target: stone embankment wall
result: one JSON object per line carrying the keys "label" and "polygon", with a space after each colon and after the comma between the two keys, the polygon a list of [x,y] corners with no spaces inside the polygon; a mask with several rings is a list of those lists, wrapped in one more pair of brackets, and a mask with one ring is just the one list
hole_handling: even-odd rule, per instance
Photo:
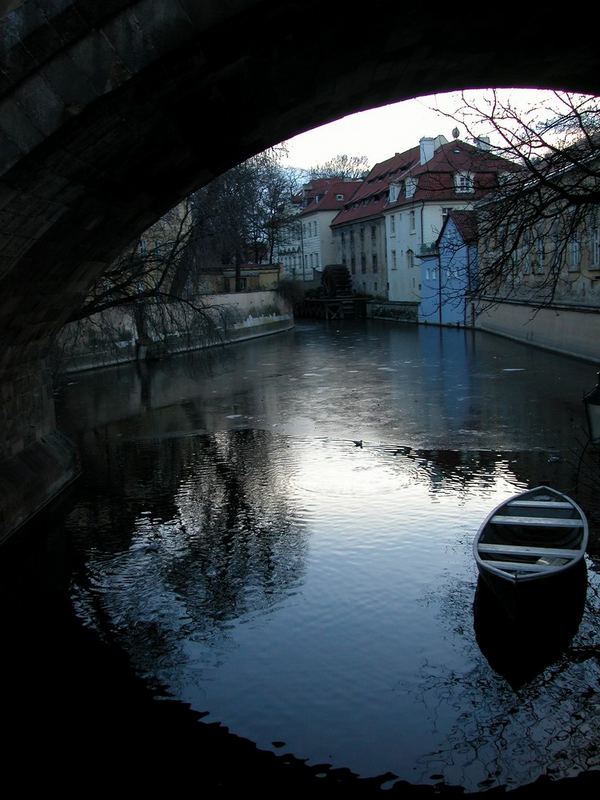
{"label": "stone embankment wall", "polygon": [[203,307],[201,311],[181,304],[170,307],[146,306],[143,313],[143,332],[139,330],[141,317],[132,309],[114,309],[81,322],[68,325],[62,331],[55,349],[55,370],[61,372],[73,372],[118,364],[129,361],[158,358],[171,354],[240,341],[287,330],[294,324],[292,311],[288,303],[274,291],[253,292],[210,295],[194,299],[194,305]]}
{"label": "stone embankment wall", "polygon": [[480,305],[475,316],[475,328],[494,333],[537,346],[596,362],[600,362],[600,309],[592,307],[557,305],[547,308],[536,309],[532,305],[516,301],[507,301],[493,305]]}
{"label": "stone embankment wall", "polygon": [[418,302],[395,302],[383,300],[372,300],[367,303],[367,310],[366,314],[368,318],[389,320],[393,321],[402,322],[417,323]]}

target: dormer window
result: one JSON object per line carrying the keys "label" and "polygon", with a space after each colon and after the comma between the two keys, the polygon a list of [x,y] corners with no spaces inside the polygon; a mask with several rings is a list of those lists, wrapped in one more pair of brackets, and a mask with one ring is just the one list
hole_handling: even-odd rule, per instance
{"label": "dormer window", "polygon": [[337,194],[336,195],[336,200],[339,201],[343,201],[344,199],[344,195],[339,193]]}
{"label": "dormer window", "polygon": [[457,193],[470,193],[474,192],[474,177],[473,173],[467,172],[460,172],[455,174],[455,189]]}
{"label": "dormer window", "polygon": [[393,203],[397,201],[399,192],[399,188],[398,184],[391,183],[389,187],[389,203]]}
{"label": "dormer window", "polygon": [[406,198],[409,199],[413,197],[415,193],[417,186],[417,179],[413,178],[408,178],[405,183]]}

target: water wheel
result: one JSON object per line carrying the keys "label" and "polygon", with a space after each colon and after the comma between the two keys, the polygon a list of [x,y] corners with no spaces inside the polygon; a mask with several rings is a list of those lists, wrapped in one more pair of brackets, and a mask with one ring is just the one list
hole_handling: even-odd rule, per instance
{"label": "water wheel", "polygon": [[334,264],[325,266],[322,275],[322,286],[324,295],[329,298],[347,297],[352,295],[352,283],[350,273],[345,265],[340,265]]}

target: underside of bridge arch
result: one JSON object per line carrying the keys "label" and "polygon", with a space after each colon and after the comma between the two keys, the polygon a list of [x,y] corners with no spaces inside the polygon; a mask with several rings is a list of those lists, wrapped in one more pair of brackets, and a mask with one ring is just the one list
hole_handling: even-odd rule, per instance
{"label": "underside of bridge arch", "polygon": [[[380,0],[356,11],[327,0],[260,2],[253,0],[208,1],[110,0],[99,4],[83,0],[24,0],[0,20],[0,356],[2,412],[0,446],[0,524],[6,536],[76,473],[75,462],[55,435],[51,394],[43,364],[49,338],[70,316],[95,278],[121,249],[177,201],[235,163],[281,140],[347,113],[423,94],[466,87],[505,86],[553,87],[596,93],[600,87],[600,54],[595,33],[574,16],[559,21],[529,8],[493,16],[449,5],[433,13],[421,7]],[[28,484],[37,475],[36,489]]]}

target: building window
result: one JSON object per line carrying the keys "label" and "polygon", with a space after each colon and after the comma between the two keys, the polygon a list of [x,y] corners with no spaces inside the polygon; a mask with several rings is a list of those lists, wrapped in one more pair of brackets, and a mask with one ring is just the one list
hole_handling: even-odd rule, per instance
{"label": "building window", "polygon": [[405,185],[405,190],[406,198],[409,199],[413,197],[415,193],[417,186],[417,180],[414,178],[407,178]]}
{"label": "building window", "polygon": [[371,226],[371,239],[374,243],[376,240],[377,229],[376,226]]}
{"label": "building window", "polygon": [[579,271],[580,261],[580,244],[577,236],[574,236],[569,239],[567,253],[567,263],[568,271],[573,272]]}
{"label": "building window", "polygon": [[590,242],[590,269],[596,270],[600,269],[600,229],[597,220],[593,229],[592,227]]}
{"label": "building window", "polygon": [[351,273],[354,274],[356,273],[356,269],[355,256],[353,253],[351,256]]}
{"label": "building window", "polygon": [[407,267],[411,270],[414,266],[414,255],[413,251],[409,249],[406,254],[406,259]]}
{"label": "building window", "polygon": [[395,215],[391,215],[390,220],[390,235],[395,236],[396,230],[395,219]]}
{"label": "building window", "polygon": [[413,208],[410,212],[409,217],[409,229],[411,233],[414,233],[416,229],[416,218],[415,211]]}
{"label": "building window", "polygon": [[372,265],[373,273],[376,273],[378,270],[378,258],[377,253],[373,253],[372,256]]}
{"label": "building window", "polygon": [[361,227],[359,233],[361,243],[365,242],[364,241],[364,227]]}
{"label": "building window", "polygon": [[455,175],[455,188],[457,193],[470,193],[474,192],[474,174],[467,172],[460,172]]}
{"label": "building window", "polygon": [[366,273],[366,257],[364,253],[362,253],[361,256],[361,273]]}
{"label": "building window", "polygon": [[544,242],[543,238],[539,237],[536,240],[536,257],[535,272],[538,274],[544,274],[545,270],[545,251]]}
{"label": "building window", "polygon": [[374,291],[376,292],[378,288],[378,283],[376,282],[374,282]]}
{"label": "building window", "polygon": [[523,266],[523,274],[526,275],[530,274],[531,270],[531,240],[529,232],[525,232],[521,243],[518,248],[518,256]]}
{"label": "building window", "polygon": [[339,193],[337,194],[336,195],[336,200],[339,201],[343,201],[344,199],[344,195]]}
{"label": "building window", "polygon": [[397,259],[396,250],[392,250],[391,253],[391,260],[392,262],[391,269],[396,270],[397,268]]}

